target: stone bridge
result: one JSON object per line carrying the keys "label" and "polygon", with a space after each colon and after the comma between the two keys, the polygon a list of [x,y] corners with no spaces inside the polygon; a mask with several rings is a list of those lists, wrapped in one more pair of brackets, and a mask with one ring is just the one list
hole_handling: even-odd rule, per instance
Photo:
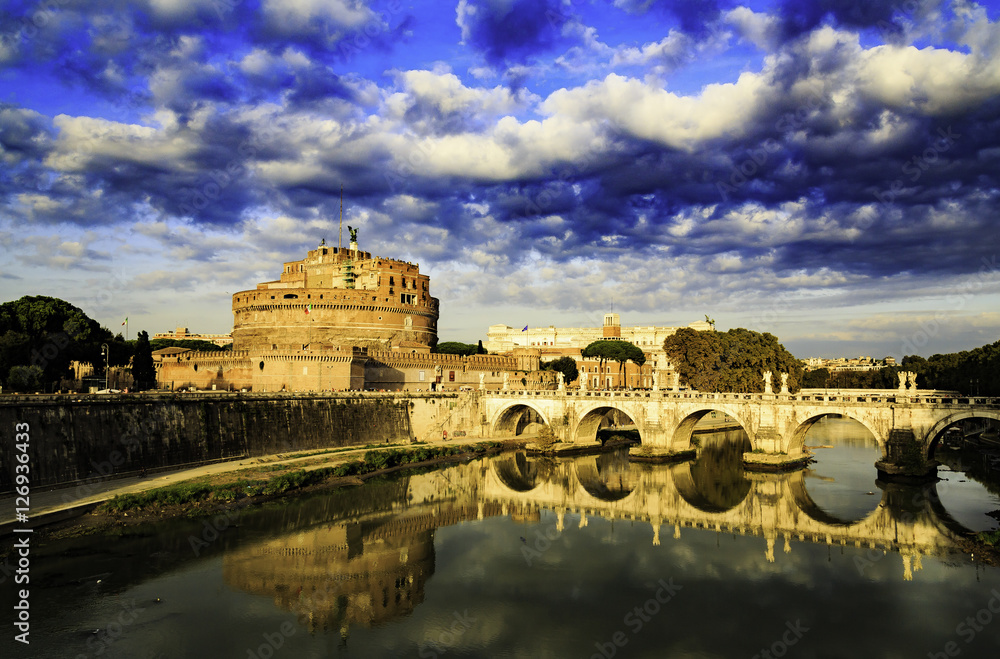
{"label": "stone bridge", "polygon": [[480,505],[500,505],[502,513],[529,517],[533,511],[550,510],[556,512],[556,530],[562,532],[567,514],[579,515],[579,526],[586,526],[590,518],[649,523],[653,545],[661,544],[661,527],[669,528],[677,539],[685,528],[763,537],[762,548],[768,561],[775,561],[775,543],[781,539],[784,554],[792,552],[792,541],[869,548],[860,558],[859,569],[876,562],[888,552],[898,552],[902,555],[905,580],[921,567],[921,556],[946,557],[975,551],[966,539],[970,532],[954,521],[940,505],[936,483],[921,486],[888,484],[874,510],[860,520],[842,520],[829,515],[816,505],[807,491],[804,470],[773,474],[746,473],[721,485],[709,474],[695,474],[690,463],[655,465],[617,461],[609,454],[558,459],[520,454],[490,458],[482,478],[479,494]]}
{"label": "stone bridge", "polygon": [[746,431],[753,451],[744,455],[746,463],[766,467],[785,467],[805,462],[810,455],[802,448],[807,430],[820,419],[833,414],[851,418],[869,430],[882,451],[882,458],[876,464],[882,477],[917,478],[933,477],[937,467],[932,455],[937,439],[948,426],[967,418],[1000,419],[1000,399],[976,397],[946,397],[911,393],[859,395],[813,395],[709,393],[665,391],[612,392],[550,391],[498,391],[477,393],[483,433],[496,437],[516,435],[526,420],[536,418],[553,430],[559,451],[597,446],[597,431],[604,419],[613,411],[626,415],[638,429],[641,445],[632,447],[633,456],[666,460],[693,455],[692,433],[698,421],[714,411],[727,414]]}

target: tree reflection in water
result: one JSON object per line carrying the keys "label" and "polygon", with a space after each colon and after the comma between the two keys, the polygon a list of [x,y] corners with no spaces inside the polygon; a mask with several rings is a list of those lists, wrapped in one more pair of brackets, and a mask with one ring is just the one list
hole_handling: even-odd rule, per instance
{"label": "tree reflection in water", "polygon": [[696,436],[700,444],[697,457],[690,467],[694,491],[699,500],[699,508],[717,511],[729,510],[742,502],[749,492],[751,485],[745,474],[743,463],[743,454],[751,450],[751,444],[745,430],[734,430],[700,434]]}
{"label": "tree reflection in water", "polygon": [[585,490],[599,499],[606,501],[617,501],[626,497],[635,489],[638,474],[635,466],[628,459],[628,446],[619,449],[592,457],[577,459],[577,473],[581,483]]}

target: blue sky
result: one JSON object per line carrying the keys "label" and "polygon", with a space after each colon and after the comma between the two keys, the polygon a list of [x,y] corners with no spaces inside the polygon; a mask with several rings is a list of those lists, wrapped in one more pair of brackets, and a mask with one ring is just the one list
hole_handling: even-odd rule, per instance
{"label": "blue sky", "polygon": [[114,330],[127,314],[132,332],[187,326],[193,331],[226,332],[232,328],[231,294],[279,276],[282,261],[300,258],[323,238],[336,243],[341,184],[346,222],[359,228],[362,249],[419,263],[441,301],[440,339],[476,341],[490,324],[598,326],[612,306],[626,324],[685,324],[711,315],[721,329],[740,326],[776,334],[798,356],[930,354],[970,348],[1000,339],[1000,189],[1000,10],[995,3],[901,0],[795,2],[491,0],[365,2],[361,0],[13,0],[0,10],[0,299],[43,293],[67,299]]}

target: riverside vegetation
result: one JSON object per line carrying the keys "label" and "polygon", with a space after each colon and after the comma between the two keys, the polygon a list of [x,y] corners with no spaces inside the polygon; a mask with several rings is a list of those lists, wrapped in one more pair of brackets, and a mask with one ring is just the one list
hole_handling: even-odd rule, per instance
{"label": "riverside vegetation", "polygon": [[121,517],[128,516],[134,521],[144,518],[201,514],[218,507],[236,504],[245,505],[317,486],[336,486],[360,483],[363,478],[407,467],[418,467],[447,461],[472,459],[514,448],[517,442],[485,441],[472,444],[433,447],[416,445],[412,448],[386,448],[367,450],[360,460],[352,460],[339,464],[306,469],[295,465],[282,464],[257,466],[207,477],[203,477],[148,491],[117,495],[94,510],[97,515],[122,521]]}

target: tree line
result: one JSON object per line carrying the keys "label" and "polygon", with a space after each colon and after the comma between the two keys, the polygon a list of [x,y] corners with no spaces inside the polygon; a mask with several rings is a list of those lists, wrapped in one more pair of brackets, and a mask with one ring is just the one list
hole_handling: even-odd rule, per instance
{"label": "tree line", "polygon": [[[0,304],[0,383],[7,391],[28,392],[70,388],[72,380],[72,362],[93,364],[95,378],[104,379],[106,362],[111,367],[132,364],[132,375],[135,387],[141,389],[155,387],[155,373],[152,357],[152,349],[146,331],[139,332],[135,341],[125,341],[121,334],[114,335],[77,307],[61,299],[45,296],[25,296],[17,300]],[[103,349],[106,344],[108,353],[106,358]]]}
{"label": "tree line", "polygon": [[817,369],[806,374],[803,386],[814,388],[875,388],[894,389],[898,387],[898,372],[913,372],[917,374],[917,386],[922,389],[954,390],[968,396],[1000,396],[1000,341],[967,351],[933,355],[929,358],[913,355],[904,357],[899,366],[889,366],[869,371],[830,371],[826,369]]}

